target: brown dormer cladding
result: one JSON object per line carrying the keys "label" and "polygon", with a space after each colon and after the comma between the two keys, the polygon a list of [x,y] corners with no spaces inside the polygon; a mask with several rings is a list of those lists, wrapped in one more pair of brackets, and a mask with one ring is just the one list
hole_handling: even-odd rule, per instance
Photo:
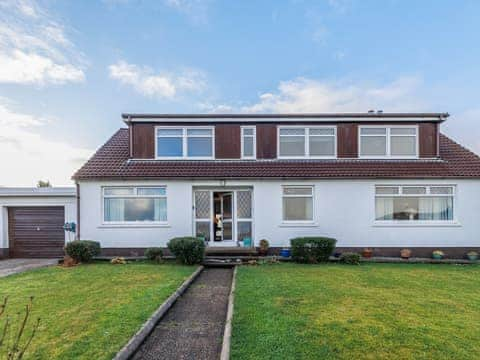
{"label": "brown dormer cladding", "polygon": [[[323,122],[313,123],[294,122],[290,123],[259,122],[254,124],[250,123],[213,123],[209,122],[199,123],[173,123],[169,122],[161,125],[182,126],[215,126],[215,153],[216,159],[241,159],[241,125],[256,125],[256,147],[258,159],[275,159],[277,155],[277,125],[297,125],[301,126],[318,125],[337,125],[337,150],[338,158],[358,158],[358,127],[363,124],[386,125],[393,123],[364,123],[351,122],[327,123]],[[130,157],[136,159],[155,159],[155,126],[159,123],[149,122],[129,123],[131,142]],[[419,152],[420,158],[435,158],[439,156],[438,150],[439,122],[423,122],[415,123],[405,121],[402,125],[419,125]]]}

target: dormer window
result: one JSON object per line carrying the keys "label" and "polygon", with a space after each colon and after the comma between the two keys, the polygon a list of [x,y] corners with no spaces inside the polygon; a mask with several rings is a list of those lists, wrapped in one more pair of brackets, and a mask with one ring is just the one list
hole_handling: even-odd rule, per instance
{"label": "dormer window", "polygon": [[214,147],[213,127],[156,127],[156,159],[213,159]]}
{"label": "dormer window", "polygon": [[282,126],[278,128],[278,158],[336,158],[336,127],[332,126],[298,127],[299,126]]}
{"label": "dormer window", "polygon": [[256,159],[256,130],[254,126],[243,126],[241,129],[241,155],[243,159]]}
{"label": "dormer window", "polygon": [[418,126],[361,126],[359,133],[359,156],[363,158],[418,158]]}

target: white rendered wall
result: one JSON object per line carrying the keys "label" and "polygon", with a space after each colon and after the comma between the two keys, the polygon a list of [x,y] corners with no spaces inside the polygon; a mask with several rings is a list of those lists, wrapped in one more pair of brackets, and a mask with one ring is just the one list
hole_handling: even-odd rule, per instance
{"label": "white rendered wall", "polygon": [[[321,235],[335,237],[338,241],[337,246],[344,247],[480,247],[480,180],[415,180],[361,180],[279,181],[275,180],[237,181],[168,181],[102,182],[80,182],[81,238],[100,241],[103,247],[109,248],[163,246],[173,237],[193,234],[192,188],[202,186],[214,186],[218,189],[241,186],[253,186],[254,241],[256,245],[261,238],[267,238],[272,246],[288,246],[291,238],[299,236],[308,236]],[[411,225],[381,226],[374,221],[374,187],[380,184],[404,185],[413,184],[423,184],[427,185],[446,184],[456,186],[456,196],[454,205],[455,221],[443,226],[438,225],[418,226]],[[102,204],[101,187],[114,185],[165,185],[167,189],[168,226],[115,226],[102,224]],[[289,225],[282,223],[282,207],[281,186],[294,184],[313,185],[315,189],[314,208],[314,223],[305,225]]]}
{"label": "white rendered wall", "polygon": [[[76,215],[76,200],[74,196],[70,197],[54,197],[50,196],[46,197],[40,196],[22,197],[5,196],[7,197],[0,197],[0,248],[8,248],[9,241],[8,238],[8,207],[35,206],[64,206],[65,212],[65,222],[77,222]],[[69,233],[65,232],[65,242],[72,241],[75,237],[73,233]]]}

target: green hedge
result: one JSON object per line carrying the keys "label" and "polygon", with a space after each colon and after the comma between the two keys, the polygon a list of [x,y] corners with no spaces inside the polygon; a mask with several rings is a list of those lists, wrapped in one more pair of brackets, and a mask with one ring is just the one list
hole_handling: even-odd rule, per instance
{"label": "green hedge", "polygon": [[298,237],[290,240],[291,244],[291,252],[293,260],[300,263],[315,263],[328,261],[329,257],[334,251],[336,243],[336,239],[325,237]]}
{"label": "green hedge", "polygon": [[204,241],[200,238],[192,237],[178,237],[170,240],[168,244],[168,248],[175,256],[178,261],[184,264],[191,265],[199,263],[203,261],[205,250],[205,245]]}
{"label": "green hedge", "polygon": [[351,265],[359,265],[360,263],[360,254],[351,252],[344,252],[340,257],[340,262]]}
{"label": "green hedge", "polygon": [[78,262],[87,262],[91,261],[94,256],[100,255],[101,250],[100,243],[95,241],[85,240],[77,240],[66,243],[65,250],[66,254]]}
{"label": "green hedge", "polygon": [[144,255],[145,255],[147,259],[154,261],[160,261],[163,256],[163,251],[161,248],[157,247],[151,247],[146,249]]}

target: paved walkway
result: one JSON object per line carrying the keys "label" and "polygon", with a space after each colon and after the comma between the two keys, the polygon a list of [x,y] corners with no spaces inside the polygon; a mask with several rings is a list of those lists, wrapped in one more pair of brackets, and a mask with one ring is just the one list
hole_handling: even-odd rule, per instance
{"label": "paved walkway", "polygon": [[28,270],[37,268],[42,267],[54,265],[58,264],[58,259],[8,259],[4,260],[0,260],[0,277],[4,277],[13,274],[23,272]]}
{"label": "paved walkway", "polygon": [[206,268],[186,292],[177,301],[141,346],[132,359],[140,359],[193,359],[197,360],[204,359],[219,359],[221,351],[229,295],[233,272],[233,268]]}

